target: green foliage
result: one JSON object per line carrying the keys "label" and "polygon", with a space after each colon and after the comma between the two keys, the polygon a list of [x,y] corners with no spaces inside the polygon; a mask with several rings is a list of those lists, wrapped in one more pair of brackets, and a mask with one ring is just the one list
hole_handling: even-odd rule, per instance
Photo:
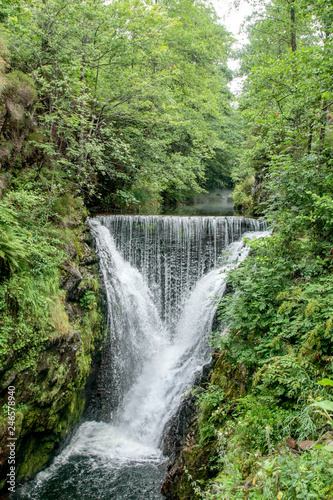
{"label": "green foliage", "polygon": [[204,443],[213,439],[216,439],[217,435],[217,427],[224,419],[227,414],[230,407],[225,401],[224,392],[219,386],[210,385],[208,389],[198,396],[198,400],[200,403],[200,443]]}
{"label": "green foliage", "polygon": [[19,267],[21,263],[25,261],[27,257],[24,244],[19,235],[15,230],[8,226],[2,225],[0,228],[0,267],[3,265],[8,267],[12,271]]}
{"label": "green foliage", "polygon": [[[303,190],[303,197],[308,197],[310,201],[313,194],[306,194],[307,190],[320,197],[324,194],[306,187],[310,180],[310,168],[316,182],[323,174],[321,168],[327,169],[331,155],[332,133],[328,125],[332,100],[332,88],[330,75],[332,68],[332,46],[331,42],[332,10],[319,1],[306,2],[299,0],[291,2],[284,0],[275,0],[267,5],[259,12],[255,12],[247,24],[249,42],[242,54],[242,71],[247,77],[240,107],[248,125],[247,147],[238,167],[234,169],[233,178],[238,184],[238,196],[249,196],[246,184],[242,185],[242,181],[250,175],[255,175],[255,183],[251,193],[252,204],[248,201],[244,209],[256,214],[266,208],[272,202],[273,196],[268,204],[269,190],[273,187],[276,199],[288,199],[290,204],[294,202],[291,191],[293,187],[298,197]],[[290,172],[303,169],[307,171],[298,177],[289,178],[290,184],[286,183],[285,170],[287,165]],[[278,157],[278,171],[275,162]],[[273,172],[273,183],[270,181]]]}
{"label": "green foliage", "polygon": [[237,430],[235,435],[233,441],[238,443],[249,452],[252,450],[256,453],[258,450],[262,453],[268,452],[282,440],[285,434],[285,420],[288,415],[288,411],[276,405],[273,397],[269,402],[268,398],[259,398],[253,394],[249,394],[243,398],[240,398],[237,403],[237,410],[239,417],[235,419],[234,425]]}
{"label": "green foliage", "polygon": [[[0,307],[2,320],[1,337],[1,359],[4,364],[11,349],[19,361],[13,368],[19,369],[35,366],[37,360],[46,343],[50,340],[67,336],[75,326],[70,324],[65,308],[65,292],[60,289],[60,268],[65,258],[64,248],[66,240],[73,241],[73,229],[68,236],[66,227],[67,221],[77,226],[80,219],[85,217],[85,211],[80,200],[75,200],[69,195],[52,198],[40,189],[29,190],[26,182],[26,189],[9,190],[1,201],[0,212],[0,229],[5,228],[3,245],[1,239],[1,250],[4,254],[3,263],[8,265],[11,275],[3,271],[0,286]],[[97,291],[95,282],[86,284],[95,291],[86,291],[84,306],[93,314],[98,307],[95,292]],[[65,207],[66,214],[60,222],[56,216]]]}
{"label": "green foliage", "polygon": [[[15,6],[5,5],[2,20],[2,27],[8,41],[13,71],[8,74],[7,96],[9,90],[13,104],[7,105],[3,94],[4,107],[14,116],[14,108],[28,119],[35,106],[35,124],[27,123],[16,141],[17,147],[7,153],[7,168],[20,167],[22,159],[32,164],[39,178],[46,169],[51,180],[51,191],[56,189],[56,178],[69,180],[77,190],[93,203],[103,204],[105,208],[123,207],[128,210],[160,211],[163,201],[171,203],[194,195],[205,182],[205,168],[211,184],[215,176],[228,183],[231,165],[234,161],[232,129],[237,120],[230,107],[230,94],[226,86],[229,76],[225,67],[230,40],[224,28],[217,23],[216,15],[206,2],[183,1],[181,5],[176,2],[146,2],[130,0],[107,3],[97,0],[66,2],[62,0],[51,2],[23,0]],[[38,107],[27,99],[20,105],[24,78],[26,98],[32,88],[28,82],[27,71],[33,78],[38,94]],[[2,143],[8,143],[5,130]],[[42,134],[36,134],[36,125]],[[19,76],[20,85],[14,84]]]}
{"label": "green foliage", "polygon": [[233,192],[233,198],[237,207],[241,207],[241,210],[244,215],[252,214],[253,210],[252,188],[255,180],[253,175],[249,175],[243,179],[240,183],[235,185],[235,188]]}
{"label": "green foliage", "polygon": [[258,462],[257,471],[253,479],[240,485],[237,480],[241,480],[241,476],[233,460],[232,454],[228,456],[229,462],[226,471],[217,478],[212,489],[213,493],[207,493],[204,498],[212,500],[228,500],[231,496],[241,499],[252,499],[269,500],[273,498],[282,499],[318,499],[327,500],[331,498],[333,479],[333,462],[332,455],[323,451],[314,450],[296,457],[285,450],[279,452]]}
{"label": "green foliage", "polygon": [[[4,234],[4,244],[1,238],[1,249],[5,255],[0,275],[0,370],[4,388],[11,382],[16,388],[16,434],[18,441],[16,470],[18,480],[36,474],[48,461],[53,451],[63,438],[78,421],[83,410],[84,402],[82,391],[90,370],[92,352],[95,346],[95,339],[100,335],[102,320],[97,299],[99,285],[91,271],[83,275],[82,288],[84,294],[82,305],[77,304],[74,312],[66,302],[66,292],[60,288],[63,267],[68,264],[68,259],[77,260],[76,266],[86,251],[84,241],[86,211],[80,198],[75,198],[69,189],[65,195],[63,185],[59,182],[57,192],[49,193],[47,179],[35,180],[35,174],[27,169],[19,172],[3,196],[0,207],[0,235]],[[3,399],[0,404],[3,408],[0,425],[5,428],[6,407]],[[73,349],[73,342],[77,343],[77,349]],[[40,434],[43,438],[41,446]]]}
{"label": "green foliage", "polygon": [[333,381],[329,379],[325,378],[320,381],[317,383],[325,387],[330,386],[328,387],[332,387],[333,385]]}
{"label": "green foliage", "polygon": [[93,305],[96,305],[96,296],[94,291],[88,290],[80,300],[80,304],[83,308],[88,309],[92,308]]}
{"label": "green foliage", "polygon": [[[241,499],[272,498],[318,498],[329,499],[332,492],[333,476],[332,446],[316,445],[304,453],[291,454],[290,450],[281,443],[295,428],[287,424],[298,418],[298,425],[307,433],[303,436],[299,435],[299,439],[312,438],[311,431],[329,420],[331,425],[332,420],[327,412],[332,410],[332,401],[322,400],[325,396],[320,389],[315,402],[304,406],[300,413],[293,408],[285,409],[276,404],[275,391],[271,391],[271,396],[262,397],[258,394],[250,393],[244,397],[239,398],[233,403],[221,392],[221,388],[212,385],[200,396],[201,404],[200,409],[199,430],[207,430],[207,423],[215,424],[215,438],[218,442],[217,455],[214,461],[214,466],[210,471],[220,471],[214,480],[200,486],[195,477],[191,478],[195,498],[202,498],[214,500],[229,499],[231,495]],[[331,387],[331,379],[324,379],[316,385]],[[233,406],[233,411],[224,410]],[[216,415],[223,416],[219,420]]]}

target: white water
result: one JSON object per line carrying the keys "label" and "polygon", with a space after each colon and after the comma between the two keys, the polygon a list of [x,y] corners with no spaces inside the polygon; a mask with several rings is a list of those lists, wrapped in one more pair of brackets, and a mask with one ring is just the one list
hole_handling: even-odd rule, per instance
{"label": "white water", "polygon": [[[151,242],[145,233],[141,234],[140,265],[134,254],[140,242],[133,237],[135,217],[123,219],[125,228],[118,228],[121,234],[112,235],[115,222],[119,223],[119,217],[101,217],[89,221],[96,243],[96,249],[100,259],[100,267],[106,289],[109,329],[110,333],[102,368],[108,375],[101,382],[107,384],[112,401],[109,422],[88,421],[83,423],[77,430],[70,443],[47,470],[37,475],[37,489],[57,474],[58,469],[75,457],[89,457],[91,467],[101,466],[101,462],[109,467],[119,469],[130,464],[159,463],[163,458],[159,447],[164,427],[177,410],[182,396],[193,382],[196,374],[210,358],[207,336],[211,331],[218,300],[224,294],[227,271],[242,262],[249,252],[242,239],[228,245],[221,260],[222,247],[230,241],[230,224],[222,245],[216,233],[223,218],[194,218],[185,223],[185,218],[178,218],[177,224],[172,220],[160,235],[157,229],[159,223],[166,225],[165,218],[144,218],[145,228],[150,227],[149,234],[155,232]],[[238,230],[234,238],[239,237],[241,233],[248,238],[267,236],[267,232],[244,233],[239,227],[239,221],[235,219]],[[168,307],[161,307],[161,297],[169,297]],[[119,498],[101,495],[84,498]],[[45,498],[30,493],[25,498]],[[206,242],[200,229],[205,228]],[[150,257],[144,256],[145,245]],[[154,272],[149,273],[153,260]],[[200,221],[192,226],[193,219]],[[176,275],[171,275],[170,266]],[[206,231],[207,227],[214,231]]]}

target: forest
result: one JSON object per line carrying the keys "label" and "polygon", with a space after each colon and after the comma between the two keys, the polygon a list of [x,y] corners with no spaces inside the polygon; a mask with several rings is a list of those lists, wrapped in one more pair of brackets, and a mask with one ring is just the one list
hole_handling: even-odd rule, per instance
{"label": "forest", "polygon": [[[210,3],[204,0],[47,0],[2,0],[0,7],[0,372],[0,448],[5,448],[8,413],[8,385],[16,387],[17,481],[28,479],[44,467],[63,439],[79,421],[85,402],[84,388],[91,373],[91,364],[105,328],[97,264],[85,218],[95,214],[170,214],[181,202],[189,202],[195,195],[219,187],[232,188],[238,215],[268,220],[272,236],[249,243],[252,251],[243,264],[228,275],[228,290],[218,306],[218,319],[229,334],[212,333],[211,345],[217,358],[209,383],[197,393],[197,416],[191,427],[192,443],[180,452],[181,473],[173,476],[169,499],[333,499],[333,124],[333,4],[324,0],[253,0],[253,13],[244,24],[248,43],[234,52],[232,35],[222,25]],[[228,85],[234,76],[226,63],[230,56],[240,60],[239,76],[244,76],[242,94],[233,97]],[[0,490],[6,486],[6,451],[1,459]]]}

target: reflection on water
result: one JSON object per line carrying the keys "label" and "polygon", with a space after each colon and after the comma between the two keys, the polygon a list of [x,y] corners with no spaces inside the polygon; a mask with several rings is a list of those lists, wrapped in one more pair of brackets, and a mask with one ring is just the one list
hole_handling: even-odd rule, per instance
{"label": "reflection on water", "polygon": [[217,189],[205,194],[199,195],[189,202],[185,204],[180,204],[173,213],[179,215],[204,215],[227,216],[233,215],[235,202],[232,197],[232,190],[228,189]]}

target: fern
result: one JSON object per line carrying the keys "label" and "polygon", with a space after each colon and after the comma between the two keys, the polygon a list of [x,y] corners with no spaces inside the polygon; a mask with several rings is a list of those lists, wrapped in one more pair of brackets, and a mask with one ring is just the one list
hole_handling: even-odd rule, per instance
{"label": "fern", "polygon": [[4,266],[9,268],[11,272],[21,267],[27,259],[28,254],[26,248],[25,244],[15,229],[7,226],[3,224],[0,228],[0,266]]}

